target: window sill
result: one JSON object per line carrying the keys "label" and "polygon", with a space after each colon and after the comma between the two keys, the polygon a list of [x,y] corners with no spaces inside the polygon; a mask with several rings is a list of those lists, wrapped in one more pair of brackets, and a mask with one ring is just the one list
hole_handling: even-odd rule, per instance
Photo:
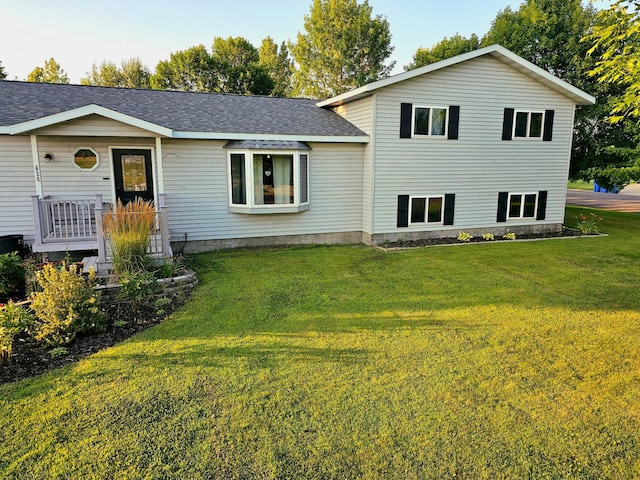
{"label": "window sill", "polygon": [[262,214],[262,215],[281,214],[289,214],[303,212],[309,210],[310,204],[295,206],[296,205],[277,206],[272,206],[250,207],[235,205],[229,207],[229,212],[233,213],[257,215]]}

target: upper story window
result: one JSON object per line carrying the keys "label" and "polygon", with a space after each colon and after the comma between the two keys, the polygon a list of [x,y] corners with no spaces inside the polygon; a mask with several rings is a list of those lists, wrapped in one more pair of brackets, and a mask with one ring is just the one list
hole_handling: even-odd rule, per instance
{"label": "upper story window", "polygon": [[98,167],[99,159],[98,154],[94,150],[90,148],[81,148],[76,150],[73,156],[74,164],[79,168],[83,170],[93,170]]}
{"label": "upper story window", "polygon": [[515,118],[513,136],[517,138],[538,138],[542,137],[544,112],[515,111]]}
{"label": "upper story window", "polygon": [[451,140],[457,140],[459,136],[460,106],[455,105],[443,106],[431,106],[415,105],[411,103],[400,103],[400,130],[399,134],[400,138],[417,138],[426,137],[445,138]]}
{"label": "upper story window", "polygon": [[447,127],[447,107],[434,107],[414,106],[413,121],[413,135],[419,136],[423,135],[434,136],[445,136]]}
{"label": "upper story window", "polygon": [[505,108],[504,111],[502,133],[502,140],[523,139],[540,139],[543,141],[552,141],[555,110],[537,110],[517,110],[513,108]]}
{"label": "upper story window", "polygon": [[[251,150],[241,151],[229,150],[229,169],[230,211],[237,213],[289,213],[307,210],[309,206],[309,151],[289,150]],[[293,143],[300,145],[297,141]]]}

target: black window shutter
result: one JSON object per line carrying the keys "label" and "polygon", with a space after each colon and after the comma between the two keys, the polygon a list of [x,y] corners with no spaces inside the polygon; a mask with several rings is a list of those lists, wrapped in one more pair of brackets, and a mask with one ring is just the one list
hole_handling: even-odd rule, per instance
{"label": "black window shutter", "polygon": [[546,215],[547,196],[548,192],[546,191],[538,191],[538,202],[537,209],[536,220],[544,220]]}
{"label": "black window shutter", "polygon": [[507,218],[508,200],[508,192],[499,192],[498,199],[497,222],[506,222]]}
{"label": "black window shutter", "polygon": [[412,118],[413,108],[411,103],[401,103],[400,124],[400,138],[411,138],[412,134],[411,128],[412,124]]}
{"label": "black window shutter", "polygon": [[458,139],[459,125],[459,118],[460,106],[449,106],[448,136],[448,139],[456,140]]}
{"label": "black window shutter", "polygon": [[504,111],[503,125],[502,136],[502,140],[512,140],[512,135],[514,115],[514,108],[505,108]]}
{"label": "black window shutter", "polygon": [[545,110],[544,125],[543,141],[552,141],[552,135],[554,116],[554,110]]}
{"label": "black window shutter", "polygon": [[444,200],[444,218],[443,225],[453,225],[454,223],[455,196],[455,194],[446,194]]}
{"label": "black window shutter", "polygon": [[409,195],[399,195],[398,198],[397,223],[397,227],[408,227],[409,213]]}

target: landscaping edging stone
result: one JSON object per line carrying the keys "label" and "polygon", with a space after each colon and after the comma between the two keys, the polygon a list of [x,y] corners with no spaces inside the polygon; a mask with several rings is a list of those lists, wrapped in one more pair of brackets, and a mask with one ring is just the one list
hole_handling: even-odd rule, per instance
{"label": "landscaping edging stone", "polygon": [[[194,271],[189,270],[182,275],[174,277],[158,279],[158,283],[162,291],[154,296],[158,297],[171,297],[181,295],[189,296],[198,284],[198,280]],[[121,289],[121,284],[108,284],[106,285],[99,285],[94,288],[101,293],[101,302],[106,303],[116,301]]]}

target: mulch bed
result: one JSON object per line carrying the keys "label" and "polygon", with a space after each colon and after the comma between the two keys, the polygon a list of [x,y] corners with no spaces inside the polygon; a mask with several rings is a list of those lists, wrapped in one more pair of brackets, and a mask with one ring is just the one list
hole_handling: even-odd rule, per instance
{"label": "mulch bed", "polygon": [[161,322],[171,312],[169,306],[162,315],[158,316],[152,307],[126,308],[127,317],[126,324],[122,316],[122,309],[115,304],[106,307],[110,325],[105,332],[97,333],[79,337],[71,344],[65,347],[68,352],[59,356],[51,356],[50,351],[34,340],[25,336],[17,337],[14,344],[10,363],[0,364],[0,384],[12,382],[42,374],[48,371],[77,361],[101,350],[114,345],[128,338],[137,333]]}
{"label": "mulch bed", "polygon": [[495,236],[495,240],[485,240],[480,236],[476,236],[467,242],[461,241],[455,237],[429,238],[417,240],[404,240],[393,242],[386,242],[379,245],[380,248],[387,249],[412,248],[417,247],[450,245],[476,243],[512,242],[519,240],[535,240],[583,236],[579,231],[572,229],[564,228],[562,231],[545,233],[516,235],[516,240],[508,240],[504,239],[500,236]]}

